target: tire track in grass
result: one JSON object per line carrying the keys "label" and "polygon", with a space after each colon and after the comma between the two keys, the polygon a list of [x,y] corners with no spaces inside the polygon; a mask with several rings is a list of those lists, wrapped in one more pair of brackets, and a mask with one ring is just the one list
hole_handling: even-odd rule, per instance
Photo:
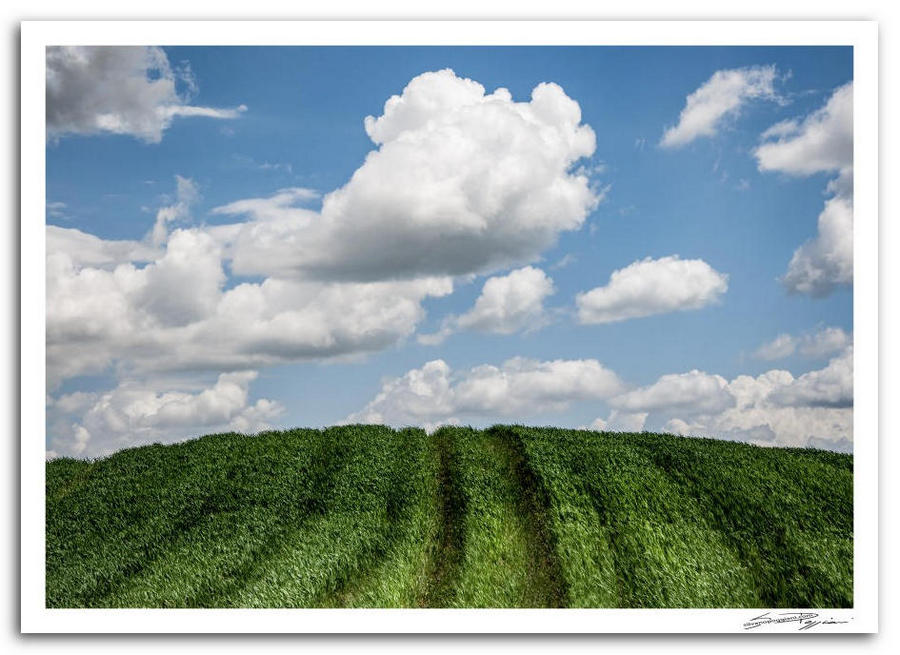
{"label": "tire track in grass", "polygon": [[496,435],[498,443],[505,452],[510,472],[520,489],[519,502],[520,515],[525,519],[525,524],[529,529],[525,534],[528,553],[529,574],[536,589],[541,590],[544,602],[541,606],[555,608],[568,606],[568,596],[552,533],[549,526],[549,499],[546,491],[531,467],[520,436],[508,429],[495,427],[487,431]]}
{"label": "tire track in grass", "polygon": [[437,460],[437,482],[435,490],[434,507],[439,519],[434,549],[428,567],[428,575],[430,582],[419,601],[420,607],[450,607],[458,583],[463,556],[464,534],[465,498],[459,485],[459,463],[454,453],[451,430],[441,429],[432,435],[431,440]]}
{"label": "tire track in grass", "polygon": [[471,428],[448,428],[447,432],[453,435],[453,447],[459,462],[459,482],[465,502],[465,513],[462,519],[464,543],[459,578],[451,603],[453,607],[487,608],[494,607],[552,607],[564,604],[564,596],[559,584],[559,576],[553,574],[553,553],[539,527],[542,522],[540,504],[536,499],[532,480],[528,480],[523,468],[524,459],[501,429],[478,431]]}

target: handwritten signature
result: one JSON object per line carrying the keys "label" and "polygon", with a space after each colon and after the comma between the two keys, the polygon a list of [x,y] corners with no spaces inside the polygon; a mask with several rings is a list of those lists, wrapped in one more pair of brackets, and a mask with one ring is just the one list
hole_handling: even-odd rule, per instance
{"label": "handwritten signature", "polygon": [[766,612],[745,622],[743,626],[745,630],[751,630],[766,625],[793,623],[799,624],[798,630],[802,631],[810,629],[820,625],[841,624],[848,623],[848,620],[838,620],[831,617],[821,619],[819,614],[810,612],[786,612],[776,613]]}

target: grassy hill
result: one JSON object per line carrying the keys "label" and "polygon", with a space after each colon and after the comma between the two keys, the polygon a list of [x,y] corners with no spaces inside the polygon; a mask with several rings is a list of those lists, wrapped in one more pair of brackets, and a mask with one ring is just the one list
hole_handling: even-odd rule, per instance
{"label": "grassy hill", "polygon": [[446,427],[429,436],[416,428],[397,431],[378,426],[349,426],[318,430],[294,430],[256,435],[213,435],[175,445],[134,448],[97,461],[58,459],[47,463],[46,605],[53,607],[852,607],[853,457],[825,451],[755,447],[738,443],[646,433],[630,434],[498,426],[485,431]]}

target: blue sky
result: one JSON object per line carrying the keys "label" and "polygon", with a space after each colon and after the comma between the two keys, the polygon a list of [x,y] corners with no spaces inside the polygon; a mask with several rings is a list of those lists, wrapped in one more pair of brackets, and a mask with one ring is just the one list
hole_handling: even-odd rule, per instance
{"label": "blue sky", "polygon": [[[327,425],[350,420],[413,424],[520,422],[619,429],[663,430],[772,444],[852,449],[852,251],[852,118],[852,49],[843,47],[221,48],[172,47],[115,51],[57,49],[48,55],[48,454],[93,456],[145,442],[174,440],[221,429]],[[629,318],[589,319],[579,295],[610,285],[612,273],[628,269],[631,282],[597,295]],[[458,225],[445,207],[464,207],[483,228],[448,242]],[[371,300],[372,326],[337,325],[329,316],[365,323],[341,306]],[[385,102],[396,94],[407,106],[428,107],[428,125],[399,111],[388,116]],[[456,145],[485,158],[486,176],[468,176]],[[402,267],[406,243],[424,243],[438,254]],[[421,178],[448,192],[431,207],[414,187]],[[229,314],[242,333],[234,335],[221,315],[248,303],[259,315]],[[511,94],[488,103],[464,79]],[[541,83],[553,83],[545,113],[530,99]],[[545,152],[528,145],[541,129],[555,130]],[[271,219],[287,225],[274,241],[258,236]],[[383,135],[376,144],[363,124],[366,116],[381,120]],[[534,271],[498,282],[492,296],[483,285],[530,266]],[[283,189],[305,189],[285,205],[272,200]],[[344,252],[371,261],[365,270],[342,260]],[[303,222],[332,222],[341,228],[315,232]],[[330,193],[342,188],[345,205],[328,208]],[[540,118],[516,123],[522,106]],[[577,103],[581,121],[570,125],[570,104]],[[412,86],[423,73],[449,71]],[[259,199],[252,212],[236,202]]]}

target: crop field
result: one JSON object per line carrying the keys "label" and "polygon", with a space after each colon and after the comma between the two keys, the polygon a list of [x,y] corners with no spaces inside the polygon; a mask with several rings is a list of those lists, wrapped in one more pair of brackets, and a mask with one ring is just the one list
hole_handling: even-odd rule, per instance
{"label": "crop field", "polygon": [[853,607],[853,456],[818,450],[763,448],[738,443],[646,433],[632,434],[502,426],[487,429],[443,428],[430,435],[419,429],[395,430],[379,426],[347,426],[316,430],[211,435],[186,442],[129,449],[100,460],[55,459],[46,465],[46,602],[48,607],[757,607]]}

